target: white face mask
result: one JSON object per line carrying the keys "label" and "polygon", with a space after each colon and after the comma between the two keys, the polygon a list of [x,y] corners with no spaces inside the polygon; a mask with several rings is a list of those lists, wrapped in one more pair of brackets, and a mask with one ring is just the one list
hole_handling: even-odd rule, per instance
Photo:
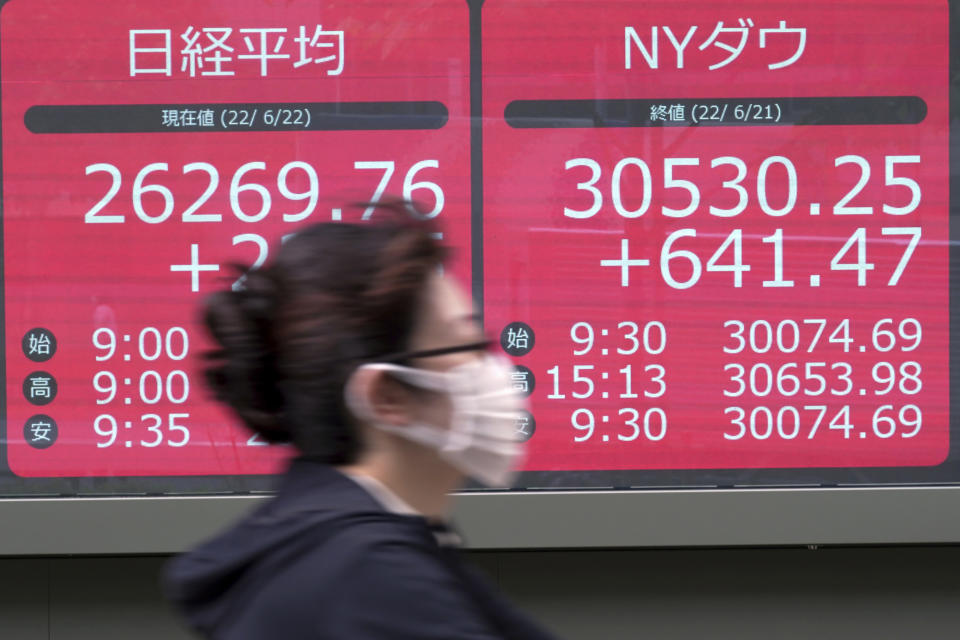
{"label": "white face mask", "polygon": [[506,486],[510,484],[523,457],[524,448],[516,428],[516,422],[525,406],[524,397],[510,385],[510,365],[505,359],[487,355],[480,359],[440,372],[383,363],[362,365],[358,370],[371,369],[387,372],[415,387],[448,394],[452,405],[452,415],[449,430],[423,423],[395,426],[378,421],[367,400],[354,393],[352,381],[346,386],[346,403],[353,413],[376,428],[395,434],[433,449],[460,471],[489,486]]}

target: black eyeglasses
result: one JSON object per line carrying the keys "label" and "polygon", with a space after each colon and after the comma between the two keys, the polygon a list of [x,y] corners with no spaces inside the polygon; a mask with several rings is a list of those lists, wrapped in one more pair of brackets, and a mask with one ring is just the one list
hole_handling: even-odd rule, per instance
{"label": "black eyeglasses", "polygon": [[492,340],[486,339],[485,340],[458,345],[426,350],[401,352],[389,355],[385,357],[375,359],[379,362],[392,363],[398,364],[414,359],[434,357],[454,353],[469,351],[488,351],[494,343]]}

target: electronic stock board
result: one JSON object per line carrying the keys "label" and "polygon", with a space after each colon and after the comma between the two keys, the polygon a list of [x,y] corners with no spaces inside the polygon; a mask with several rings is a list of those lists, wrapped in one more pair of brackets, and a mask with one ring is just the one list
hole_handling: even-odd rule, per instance
{"label": "electronic stock board", "polygon": [[960,484],[960,448],[951,409],[952,365],[951,83],[953,7],[946,2],[651,2],[441,1],[357,2],[11,0],[0,8],[0,143],[2,147],[3,420],[0,435],[0,495],[10,498],[242,495],[266,491],[291,452],[251,438],[203,388],[198,356],[210,345],[196,318],[203,295],[244,282],[228,265],[260,265],[299,226],[322,221],[363,222],[376,212],[349,204],[397,196],[417,201],[455,254],[447,270],[473,291],[487,330],[515,364],[513,383],[529,396],[530,411],[516,424],[530,451],[516,487],[495,497],[602,492],[717,495],[771,488],[811,489],[820,497],[848,488],[917,487]]}

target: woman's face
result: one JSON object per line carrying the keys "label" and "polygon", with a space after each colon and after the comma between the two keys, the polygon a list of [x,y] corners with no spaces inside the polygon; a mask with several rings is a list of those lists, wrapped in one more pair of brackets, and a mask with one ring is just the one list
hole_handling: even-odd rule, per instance
{"label": "woman's face", "polygon": [[[428,278],[420,310],[409,342],[409,350],[415,352],[474,344],[484,341],[485,337],[477,321],[477,316],[469,298],[461,286],[451,278],[435,273]],[[482,348],[417,359],[413,361],[415,367],[437,371],[445,371],[451,368],[480,358],[483,354]]]}
{"label": "woman's face", "polygon": [[[427,280],[425,293],[409,344],[409,351],[418,352],[482,343],[485,337],[480,327],[470,299],[461,286],[451,278],[435,273]],[[444,394],[417,390],[411,393],[409,411],[415,421],[434,425],[441,428],[448,428],[452,411],[449,397]],[[483,358],[484,350],[480,347],[436,356],[411,359],[410,364],[418,368],[441,372]]]}

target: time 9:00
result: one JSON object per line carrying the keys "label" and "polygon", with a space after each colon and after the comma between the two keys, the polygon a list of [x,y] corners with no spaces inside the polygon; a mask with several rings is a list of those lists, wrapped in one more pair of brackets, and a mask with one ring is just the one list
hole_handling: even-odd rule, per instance
{"label": "time 9:00", "polygon": [[[174,326],[164,332],[155,327],[146,327],[140,330],[137,336],[137,355],[142,359],[148,361],[154,361],[165,355],[169,359],[176,361],[183,360],[189,353],[189,339],[187,331],[182,327]],[[117,353],[118,339],[116,332],[110,328],[102,327],[95,330],[92,335],[92,344],[100,352],[95,357],[98,362],[107,361]],[[132,338],[132,334],[122,334],[123,342],[129,342]],[[125,355],[124,360],[130,360],[129,355]]]}

